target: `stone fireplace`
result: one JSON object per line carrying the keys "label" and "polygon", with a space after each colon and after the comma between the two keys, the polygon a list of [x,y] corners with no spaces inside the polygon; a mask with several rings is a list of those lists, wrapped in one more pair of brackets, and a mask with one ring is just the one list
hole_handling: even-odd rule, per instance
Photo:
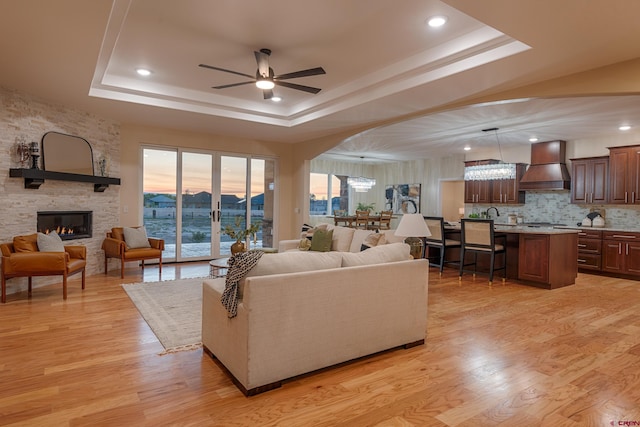
{"label": "stone fireplace", "polygon": [[71,240],[88,238],[92,238],[92,211],[37,211],[37,231],[46,234],[55,230],[62,240]]}

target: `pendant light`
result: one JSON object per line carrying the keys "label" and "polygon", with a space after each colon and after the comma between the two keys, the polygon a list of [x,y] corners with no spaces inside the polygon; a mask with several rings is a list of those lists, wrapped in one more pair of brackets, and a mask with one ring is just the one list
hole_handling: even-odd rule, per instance
{"label": "pendant light", "polygon": [[496,137],[501,162],[493,164],[475,165],[465,167],[464,180],[469,181],[504,180],[515,179],[516,175],[516,163],[505,163],[503,160],[501,146],[498,134],[498,128],[489,128],[481,130],[484,132],[494,132]]}
{"label": "pendant light", "polygon": [[[355,177],[348,177],[347,180],[348,185],[353,188],[357,192],[368,192],[376,183],[376,179],[364,177],[360,176]],[[362,156],[359,158],[364,159]],[[364,161],[363,164],[364,166]]]}

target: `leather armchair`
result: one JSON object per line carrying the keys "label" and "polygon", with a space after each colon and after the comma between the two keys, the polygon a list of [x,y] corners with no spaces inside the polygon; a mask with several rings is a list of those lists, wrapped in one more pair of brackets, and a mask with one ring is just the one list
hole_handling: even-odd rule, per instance
{"label": "leather armchair", "polygon": [[123,227],[114,227],[111,231],[106,233],[106,237],[103,242],[102,247],[105,253],[105,274],[108,274],[108,258],[114,258],[119,259],[121,263],[121,278],[124,278],[124,274],[125,262],[136,261],[140,261],[144,270],[144,261],[151,259],[159,259],[159,270],[161,275],[162,267],[162,253],[164,249],[164,240],[150,237],[148,239],[150,248],[129,248],[125,241]]}
{"label": "leather armchair", "polygon": [[[15,237],[13,242],[0,244],[0,250],[2,254],[1,277],[1,302],[6,304],[6,280],[17,277],[28,277],[28,295],[31,296],[32,288],[32,276],[63,275],[63,299],[67,300],[67,277],[77,273],[82,273],[82,289],[85,289],[86,248],[82,246],[64,246],[65,252],[41,252],[37,250],[37,234]],[[30,250],[17,252],[14,244],[17,238],[31,246]]]}

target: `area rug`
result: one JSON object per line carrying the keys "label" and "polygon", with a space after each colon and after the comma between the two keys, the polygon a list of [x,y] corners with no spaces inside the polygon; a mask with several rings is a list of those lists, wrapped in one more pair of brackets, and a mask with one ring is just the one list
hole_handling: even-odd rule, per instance
{"label": "area rug", "polygon": [[165,349],[161,354],[165,354],[199,348],[202,346],[201,339],[202,287],[203,278],[194,278],[175,280],[128,284],[122,284],[123,288]]}

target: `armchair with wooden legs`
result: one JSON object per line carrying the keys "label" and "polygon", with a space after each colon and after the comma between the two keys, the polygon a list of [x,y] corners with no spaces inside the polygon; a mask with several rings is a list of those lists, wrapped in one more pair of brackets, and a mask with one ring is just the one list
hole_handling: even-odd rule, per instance
{"label": "armchair with wooden legs", "polygon": [[0,244],[0,249],[2,253],[1,276],[1,302],[6,303],[6,280],[17,277],[28,277],[28,296],[32,294],[32,276],[45,276],[58,275],[62,276],[63,299],[67,300],[67,277],[80,272],[82,276],[82,289],[85,289],[86,247],[80,245],[76,246],[68,245],[64,247],[64,252],[40,252],[37,245],[37,234],[30,235],[14,237],[13,242]]}
{"label": "armchair with wooden legs", "polygon": [[[144,260],[158,259],[159,265],[159,272],[162,273],[162,253],[164,249],[164,240],[150,237],[145,238],[144,244],[139,246],[133,247],[127,244],[123,227],[114,227],[111,231],[106,233],[106,237],[103,242],[102,247],[105,253],[105,274],[108,274],[108,258],[115,258],[120,260],[121,278],[124,278],[125,262],[140,261],[144,270]],[[141,227],[134,227],[135,230]]]}

